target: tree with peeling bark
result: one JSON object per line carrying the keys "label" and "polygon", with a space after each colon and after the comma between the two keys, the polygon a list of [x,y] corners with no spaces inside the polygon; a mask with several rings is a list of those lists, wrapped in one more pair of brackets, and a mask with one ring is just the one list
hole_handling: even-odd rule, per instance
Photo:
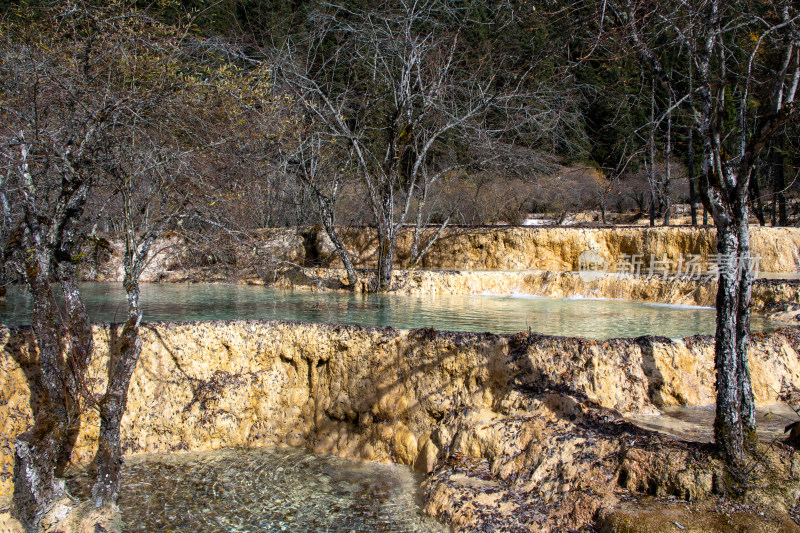
{"label": "tree with peeling bark", "polygon": [[[14,178],[12,202],[20,207],[8,247],[11,260],[26,283],[33,299],[32,328],[37,340],[38,359],[33,368],[35,392],[42,398],[31,430],[18,436],[15,447],[14,492],[12,511],[28,531],[35,531],[42,517],[66,493],[60,476],[69,459],[86,396],[84,377],[94,348],[89,320],[78,289],[75,262],[79,226],[95,177],[94,156],[120,107],[103,79],[109,64],[105,52],[119,44],[83,38],[96,32],[98,21],[92,14],[75,12],[56,21],[55,17],[64,13],[44,10],[44,20],[29,20],[26,13],[14,12],[3,23],[1,105],[2,121],[2,154],[6,175]],[[52,281],[57,281],[66,304],[63,314],[56,302]]]}
{"label": "tree with peeling bark", "polygon": [[[128,387],[140,350],[138,335],[141,313],[138,301],[138,279],[147,260],[149,247],[183,204],[174,199],[162,205],[162,212],[143,228],[136,225],[145,211],[136,206],[135,194],[165,199],[168,186],[181,172],[173,163],[178,160],[163,144],[168,130],[170,140],[185,134],[165,111],[172,108],[188,87],[181,50],[187,36],[119,2],[102,7],[87,1],[12,12],[3,22],[0,64],[0,116],[4,174],[14,178],[12,205],[18,206],[7,251],[9,258],[27,285],[33,299],[32,326],[39,354],[33,369],[32,392],[40,398],[32,429],[16,437],[12,512],[28,531],[36,531],[42,518],[58,503],[67,502],[62,476],[80,427],[81,411],[96,407],[100,414],[100,440],[96,458],[98,477],[92,492],[95,507],[113,506],[118,495],[121,458],[119,427]],[[116,354],[112,354],[106,391],[98,396],[87,380],[87,370],[93,351],[91,325],[78,288],[76,270],[79,243],[88,202],[102,182],[120,198],[126,242],[124,262],[129,309]],[[59,284],[65,305],[63,311],[56,303],[52,281]],[[198,107],[182,100],[184,110]]]}
{"label": "tree with peeling bark", "polygon": [[[719,270],[715,355],[717,399],[714,429],[715,441],[736,476],[743,480],[745,471],[742,467],[749,443],[755,443],[755,413],[748,358],[752,274],[755,258],[751,256],[749,225],[750,182],[770,143],[785,123],[799,120],[795,101],[800,74],[800,11],[795,3],[782,0],[763,2],[704,0],[658,3],[630,0],[609,0],[594,4],[601,34],[620,30],[621,44],[640,56],[648,76],[675,99],[654,121],[668,120],[673,110],[683,107],[695,118],[703,151],[703,163],[699,183],[700,198],[716,225]],[[664,67],[667,59],[686,58],[675,62],[670,70]]]}

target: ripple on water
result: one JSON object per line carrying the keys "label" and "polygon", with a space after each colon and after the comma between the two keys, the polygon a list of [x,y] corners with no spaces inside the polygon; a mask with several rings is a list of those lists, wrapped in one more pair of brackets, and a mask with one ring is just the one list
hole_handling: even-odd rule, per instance
{"label": "ripple on water", "polygon": [[[262,448],[258,449],[230,449],[198,453],[137,456],[126,460],[119,503],[127,532],[179,531],[184,532],[265,532],[291,531],[362,532],[441,532],[445,529],[434,520],[420,514],[416,498],[420,479],[405,467],[360,462],[289,448]],[[83,472],[71,478],[70,489],[75,495],[86,497],[90,478]]]}

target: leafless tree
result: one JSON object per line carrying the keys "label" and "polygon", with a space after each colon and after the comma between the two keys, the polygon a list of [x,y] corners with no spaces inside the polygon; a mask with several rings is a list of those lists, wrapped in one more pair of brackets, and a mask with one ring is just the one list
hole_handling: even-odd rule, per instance
{"label": "leafless tree", "polygon": [[[152,247],[167,229],[174,227],[176,222],[188,215],[188,189],[180,182],[187,177],[188,155],[173,143],[165,142],[164,135],[159,133],[154,122],[138,125],[134,123],[118,124],[112,133],[115,138],[114,148],[103,160],[102,168],[104,189],[120,203],[112,212],[114,217],[119,218],[124,241],[123,258],[123,284],[127,297],[127,317],[118,336],[110,362],[106,389],[97,402],[100,419],[100,428],[96,458],[97,480],[92,489],[92,498],[96,507],[115,502],[119,494],[122,453],[120,441],[121,419],[125,412],[129,384],[141,352],[139,329],[143,317],[140,301],[140,280],[143,270],[153,258]],[[138,118],[147,117],[141,108]]]}
{"label": "leafless tree", "polygon": [[[364,182],[378,238],[378,271],[375,291],[390,289],[398,235],[408,220],[415,197],[420,200],[426,178],[432,179],[462,165],[475,163],[470,142],[482,136],[500,138],[522,122],[528,126],[532,136],[545,136],[547,132],[559,130],[552,125],[564,116],[553,108],[551,87],[533,92],[526,84],[530,72],[515,72],[513,82],[501,83],[488,57],[472,65],[464,64],[460,32],[446,29],[441,21],[448,20],[448,28],[459,28],[459,11],[439,0],[384,2],[371,11],[350,10],[338,5],[327,5],[316,13],[312,22],[318,30],[305,40],[288,40],[277,61],[279,78],[327,135],[349,144],[358,177]],[[451,168],[441,164],[443,154],[454,163]]]}
{"label": "leafless tree", "polygon": [[[98,42],[83,42],[75,36],[82,30],[95,30],[96,20],[78,15],[60,20],[58,26],[41,35],[21,29],[25,18],[8,17],[3,33],[2,52],[2,100],[0,104],[3,166],[4,174],[15,181],[10,189],[11,201],[21,207],[9,245],[10,257],[25,280],[33,298],[32,327],[37,340],[39,358],[33,370],[43,390],[33,391],[42,397],[32,430],[17,436],[15,448],[14,495],[12,510],[28,530],[35,531],[43,514],[64,494],[63,483],[58,478],[69,457],[83,398],[83,377],[94,348],[88,316],[81,300],[73,261],[79,224],[95,177],[92,158],[102,141],[106,129],[119,109],[119,100],[112,98],[99,80],[107,63],[97,60]],[[66,303],[63,319],[64,329],[59,328],[52,281],[58,281]],[[64,330],[70,340],[65,353],[60,344],[60,334]]]}
{"label": "leafless tree", "polygon": [[[187,34],[168,27],[123,4],[102,5],[78,2],[65,5],[44,5],[31,11],[21,8],[3,20],[0,98],[0,146],[4,175],[13,177],[12,204],[20,206],[8,248],[33,297],[32,325],[40,352],[32,381],[42,387],[31,391],[42,399],[31,430],[16,437],[13,512],[29,531],[36,531],[43,515],[65,494],[61,471],[69,460],[83,408],[98,407],[101,421],[99,449],[97,455],[98,477],[93,493],[96,506],[114,503],[118,494],[121,459],[119,428],[130,378],[138,360],[141,313],[138,302],[138,280],[153,240],[174,216],[176,201],[166,192],[164,174],[179,175],[179,169],[165,165],[166,156],[156,126],[168,124],[174,137],[180,126],[168,120],[164,110],[174,108],[176,93],[191,84],[192,79],[184,79],[179,46]],[[96,193],[101,182],[121,199],[122,226],[126,230],[125,285],[130,307],[118,354],[113,354],[106,391],[98,396],[85,379],[93,348],[90,320],[81,300],[75,269],[78,242],[90,195]],[[57,280],[66,303],[63,314],[55,303],[52,282]],[[163,203],[153,216],[153,198]],[[137,196],[149,198],[145,205],[137,205]],[[68,338],[66,349],[60,343]]]}
{"label": "leafless tree", "polygon": [[336,225],[337,202],[344,180],[352,167],[352,152],[346,144],[319,131],[297,130],[300,135],[294,148],[286,159],[286,166],[301,182],[309,190],[316,201],[318,218],[335,249],[347,272],[348,282],[352,287],[359,280],[350,254],[339,235]]}
{"label": "leafless tree", "polygon": [[[785,123],[797,120],[798,114],[795,99],[800,71],[799,27],[800,13],[794,3],[786,1],[756,3],[741,1],[700,0],[685,2],[650,3],[626,0],[604,2],[624,29],[629,42],[640,55],[652,78],[669,92],[679,95],[665,113],[693,101],[697,107],[689,109],[696,117],[704,154],[703,170],[700,176],[700,195],[717,228],[717,249],[720,260],[716,338],[717,408],[715,424],[715,440],[724,456],[732,465],[741,467],[747,442],[755,442],[755,416],[747,350],[749,338],[752,267],[749,227],[749,206],[750,182],[769,142]],[[686,70],[668,72],[663,65],[685,53],[689,60],[674,63],[688,65]],[[691,78],[696,85],[686,92],[686,80]],[[739,118],[733,121],[726,119],[732,113]]]}

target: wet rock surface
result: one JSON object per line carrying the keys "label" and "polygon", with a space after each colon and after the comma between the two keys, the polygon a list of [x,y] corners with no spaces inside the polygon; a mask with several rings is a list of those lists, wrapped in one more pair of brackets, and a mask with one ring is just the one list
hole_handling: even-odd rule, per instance
{"label": "wet rock surface", "polygon": [[[592,528],[603,512],[641,494],[712,502],[731,493],[727,475],[706,444],[681,442],[631,426],[621,415],[653,413],[668,405],[707,405],[713,401],[713,338],[692,337],[679,341],[655,337],[601,341],[522,334],[504,335],[447,332],[267,321],[147,324],[143,329],[143,353],[131,384],[129,408],[123,420],[122,441],[127,453],[212,450],[226,447],[286,444],[357,459],[403,463],[430,475],[425,483],[425,510],[461,531],[558,531]],[[30,398],[26,369],[36,355],[29,328],[0,328],[0,423],[6,429],[0,442],[1,489],[10,492],[14,436],[28,427],[37,398]],[[800,329],[788,328],[771,334],[753,335],[750,353],[755,396],[761,406],[777,402],[781,390],[800,382]],[[776,441],[760,451],[748,500],[785,519],[797,501],[800,454]],[[91,460],[97,437],[97,416],[87,410],[73,454],[75,463]],[[93,386],[100,387],[113,326],[94,327],[98,356],[93,363]]]}
{"label": "wet rock surface", "polygon": [[800,323],[800,303],[785,301],[776,301],[767,305],[764,310],[768,317],[773,321],[794,324]]}
{"label": "wet rock surface", "polygon": [[[662,414],[657,416],[647,415],[635,415],[625,416],[627,420],[644,429],[652,430],[679,440],[695,442],[713,442],[713,423],[715,415],[714,406],[702,407],[665,406],[660,408]],[[786,428],[798,420],[799,416],[788,404],[777,404],[756,409],[756,423],[759,439],[767,443],[777,440],[788,440]],[[790,400],[790,405],[798,405],[797,400]]]}
{"label": "wet rock surface", "polygon": [[[604,531],[678,531],[684,528],[693,531],[800,531],[790,516],[797,492],[796,453],[781,444],[761,445],[760,458],[753,466],[750,490],[745,497],[732,497],[725,467],[714,457],[707,445],[681,442],[633,428],[609,411],[575,403],[566,412],[563,395],[560,409],[535,409],[536,415],[521,417],[517,414],[487,413],[469,418],[458,429],[446,458],[425,482],[426,511],[450,523],[456,531]],[[541,399],[553,406],[553,397]]]}
{"label": "wet rock surface", "polygon": [[629,500],[611,511],[604,512],[596,525],[600,533],[653,533],[670,532],[713,533],[791,533],[800,532],[800,526],[788,517],[757,506],[737,504],[723,499],[696,504],[668,498],[644,498]]}
{"label": "wet rock surface", "polygon": [[[431,247],[418,266],[425,269],[574,271],[578,269],[580,253],[591,251],[611,263],[638,254],[648,265],[651,256],[674,263],[691,255],[710,256],[716,253],[716,234],[713,228],[669,227],[648,228],[636,227],[592,228],[584,227],[527,227],[488,226],[484,227],[449,227]],[[276,271],[287,266],[322,267],[341,267],[340,262],[327,235],[319,227],[277,228],[260,230],[237,242],[217,242],[207,250],[186,242],[176,235],[169,235],[155,245],[156,257],[143,273],[142,281],[228,281],[273,282]],[[761,272],[800,273],[800,228],[767,228],[752,226],[751,231],[752,252],[760,258],[759,267]],[[85,280],[118,281],[122,280],[121,243],[111,234],[85,242],[82,272]],[[372,230],[363,228],[340,228],[340,235],[357,268],[375,268],[377,264],[377,238]],[[396,267],[401,268],[408,264],[413,234],[412,228],[404,228],[398,238]],[[435,233],[436,229],[427,227],[422,236],[423,245]]]}
{"label": "wet rock surface", "polygon": [[[38,533],[122,533],[121,513],[116,505],[104,506],[98,509],[89,501],[79,502],[71,497],[66,497],[55,502],[51,509],[46,513],[42,519]],[[11,500],[11,495],[0,496],[0,533],[25,533],[25,529],[22,524],[10,516]]]}
{"label": "wet rock surface", "polygon": [[[444,271],[399,270],[394,273],[392,292],[399,294],[423,295],[428,294],[510,294],[552,297],[609,298],[644,302],[711,307],[715,305],[717,285],[715,281],[685,279],[677,277],[626,277],[607,275],[589,279],[576,272],[523,271],[518,272]],[[270,285],[283,289],[332,290],[345,290],[346,274],[342,269],[304,268],[293,267],[278,273]],[[751,307],[756,313],[776,305],[800,304],[800,280],[776,280],[758,279],[753,282]],[[357,287],[358,291],[367,291],[375,274],[367,271]]]}

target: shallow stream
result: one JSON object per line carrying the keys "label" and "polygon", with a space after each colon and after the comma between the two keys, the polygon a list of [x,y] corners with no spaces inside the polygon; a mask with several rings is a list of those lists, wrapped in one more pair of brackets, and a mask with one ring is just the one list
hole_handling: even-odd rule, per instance
{"label": "shallow stream", "polygon": [[[254,532],[295,531],[362,532],[440,532],[443,526],[420,514],[417,495],[421,479],[404,467],[359,462],[288,448],[231,449],[200,453],[144,455],[128,458],[122,476],[122,490],[119,501],[126,532]],[[696,334],[712,334],[715,326],[714,309],[598,299],[556,299],[530,296],[450,295],[413,296],[283,291],[256,286],[213,284],[143,284],[141,297],[146,321],[177,321],[247,319],[279,319],[395,327],[401,329],[430,327],[442,330],[511,333],[530,330],[537,333],[602,339],[654,335],[676,338]],[[687,440],[709,440],[714,411],[677,408],[657,417],[642,417],[633,423]],[[123,321],[125,316],[125,294],[119,283],[86,283],[80,288],[94,322]],[[15,325],[29,322],[30,297],[18,287],[12,287],[0,305],[0,322]],[[793,413],[761,413],[759,426],[767,439],[777,437]],[[78,497],[88,496],[89,476],[78,472],[70,482],[70,490]],[[753,316],[753,329],[771,329],[765,318]]]}
{"label": "shallow stream", "polygon": [[[178,321],[248,319],[278,319],[394,327],[400,329],[431,327],[439,330],[511,333],[530,330],[536,333],[599,339],[653,335],[676,338],[697,334],[713,334],[715,327],[715,310],[708,308],[655,304],[608,299],[560,299],[529,296],[454,295],[428,295],[422,296],[375,294],[323,293],[304,291],[285,291],[256,286],[220,284],[142,284],[141,301],[146,321]],[[99,322],[124,321],[126,311],[125,294],[120,283],[85,283],[80,286],[85,303],[93,320]],[[18,287],[11,287],[5,300],[0,300],[0,323],[15,325],[30,323],[30,296]],[[771,329],[770,323],[765,318],[753,315],[752,323],[753,330]]]}
{"label": "shallow stream", "polygon": [[[126,533],[143,532],[195,532],[199,533],[246,532],[412,532],[429,533],[446,531],[439,523],[419,513],[417,493],[421,479],[406,467],[353,461],[292,448],[259,448],[255,449],[228,449],[197,453],[141,455],[127,458],[122,474],[119,502]],[[90,478],[84,471],[71,478],[68,487],[74,496],[88,497]]]}

